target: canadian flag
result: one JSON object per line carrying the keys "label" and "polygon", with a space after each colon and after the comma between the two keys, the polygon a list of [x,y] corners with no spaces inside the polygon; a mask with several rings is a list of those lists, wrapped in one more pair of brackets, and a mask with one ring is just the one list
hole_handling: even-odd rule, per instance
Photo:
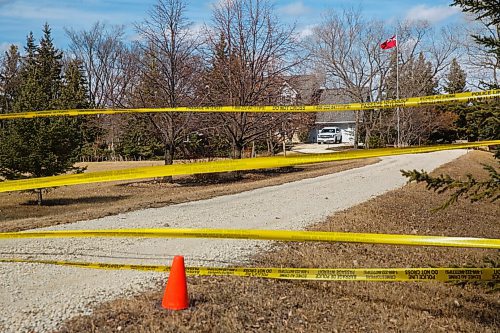
{"label": "canadian flag", "polygon": [[390,49],[397,46],[397,39],[395,35],[394,36],[387,40],[383,42],[380,46],[382,49],[387,50],[385,49]]}

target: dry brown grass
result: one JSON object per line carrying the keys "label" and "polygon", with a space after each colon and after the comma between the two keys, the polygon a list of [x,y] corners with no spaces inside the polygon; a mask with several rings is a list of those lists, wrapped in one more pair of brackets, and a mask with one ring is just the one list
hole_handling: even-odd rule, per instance
{"label": "dry brown grass", "polygon": [[[35,196],[29,193],[0,193],[0,232],[16,231],[61,224],[97,218],[129,211],[153,207],[159,207],[184,202],[211,198],[217,196],[237,193],[249,190],[337,172],[374,163],[379,159],[340,161],[289,168],[256,171],[243,173],[243,179],[236,181],[220,181],[216,182],[204,181],[202,176],[194,177],[174,177],[174,184],[159,183],[152,180],[136,181],[128,181],[80,185],[57,188],[45,195],[45,205],[40,207],[36,205]],[[157,161],[146,161],[144,162],[113,162],[83,163],[88,166],[87,172],[91,172],[157,165],[162,165]]]}
{"label": "dry brown grass", "polygon": [[[485,284],[338,282],[279,281],[247,278],[207,277],[193,277],[188,280],[192,308],[179,312],[170,312],[159,309],[162,285],[155,291],[106,303],[97,308],[92,316],[80,316],[66,322],[61,332],[322,332],[498,332],[500,325],[500,296]],[[335,215],[313,229],[338,231],[392,233],[410,233],[426,235],[470,236],[500,238],[499,205],[485,202],[473,204],[465,201],[434,214],[429,211],[444,200],[445,196],[428,192],[420,185],[412,184]],[[482,266],[486,256],[498,258],[498,251],[493,250],[413,247],[351,244],[297,243],[278,243],[273,251],[258,255],[255,260],[255,266],[312,267],[395,267]],[[473,152],[439,169],[437,173],[484,175],[478,162],[492,162],[490,155],[482,152]]]}

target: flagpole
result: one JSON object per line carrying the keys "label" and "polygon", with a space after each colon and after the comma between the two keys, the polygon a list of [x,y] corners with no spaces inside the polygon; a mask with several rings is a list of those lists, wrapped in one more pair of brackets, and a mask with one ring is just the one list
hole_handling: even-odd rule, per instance
{"label": "flagpole", "polygon": [[[396,99],[400,100],[398,99],[400,98],[399,91],[399,41],[397,31],[396,33]],[[401,147],[400,134],[400,108],[398,107],[396,108],[397,116],[397,147]]]}

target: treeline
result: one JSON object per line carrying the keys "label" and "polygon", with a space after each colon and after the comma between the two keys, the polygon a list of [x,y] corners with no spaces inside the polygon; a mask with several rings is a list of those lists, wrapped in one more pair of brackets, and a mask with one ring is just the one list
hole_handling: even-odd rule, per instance
{"label": "treeline", "polygon": [[[449,27],[436,31],[425,22],[403,22],[391,28],[376,20],[368,20],[355,10],[329,11],[309,33],[299,34],[294,27],[282,23],[270,2],[249,0],[219,1],[213,8],[210,21],[196,30],[186,16],[186,3],[182,0],[159,0],[142,22],[135,25],[137,41],[127,41],[124,27],[110,26],[97,22],[88,30],[65,29],[71,45],[63,52],[53,45],[50,27],[45,25],[39,43],[29,34],[23,51],[12,45],[2,59],[0,70],[0,113],[69,108],[109,108],[287,104],[318,104],[332,89],[355,103],[407,97],[466,91],[468,87],[488,88],[498,86],[500,55],[481,43],[481,36],[498,40],[499,29],[491,29],[491,22],[480,21],[475,27],[475,43],[468,37],[472,32]],[[314,125],[314,114],[221,113],[205,114],[181,113],[156,114],[105,116],[6,121],[0,123],[0,171],[4,178],[52,175],[68,170],[77,161],[163,158],[168,165],[176,158],[188,159],[226,157],[239,158],[265,152],[272,154],[295,135],[305,139]],[[407,145],[498,138],[498,102],[484,102],[468,105],[410,108],[400,110],[400,144]],[[360,141],[368,148],[397,144],[397,125],[396,110],[373,110],[356,113],[355,147]],[[380,49],[380,42],[393,34],[398,31],[399,52]],[[399,91],[396,91],[396,73],[399,73]]]}

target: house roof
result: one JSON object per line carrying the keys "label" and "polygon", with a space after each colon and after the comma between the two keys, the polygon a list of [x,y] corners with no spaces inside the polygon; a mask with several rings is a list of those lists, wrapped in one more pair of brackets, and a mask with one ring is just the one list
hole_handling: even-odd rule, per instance
{"label": "house roof", "polygon": [[[298,75],[290,76],[285,78],[286,86],[290,89],[297,93],[295,103],[304,105],[325,104],[346,104],[355,102],[345,91],[344,89],[324,89],[325,78],[320,75],[312,75]],[[355,123],[355,111],[337,111],[335,112],[317,112],[315,124]]]}
{"label": "house roof", "polygon": [[324,80],[318,75],[293,75],[285,78],[286,84],[297,93],[297,100],[294,102],[298,105],[303,105],[318,104],[317,100],[319,96],[320,88]]}
{"label": "house roof", "polygon": [[318,124],[342,123],[354,123],[355,121],[355,112],[353,111],[340,111],[338,112],[319,112],[316,114],[316,118],[315,123]]}
{"label": "house roof", "polygon": [[[341,111],[339,112],[318,112],[316,115],[316,119],[315,123],[355,123],[355,111]],[[352,103],[353,101],[343,90],[339,89],[325,89],[321,95],[320,102],[319,104],[343,104]]]}

